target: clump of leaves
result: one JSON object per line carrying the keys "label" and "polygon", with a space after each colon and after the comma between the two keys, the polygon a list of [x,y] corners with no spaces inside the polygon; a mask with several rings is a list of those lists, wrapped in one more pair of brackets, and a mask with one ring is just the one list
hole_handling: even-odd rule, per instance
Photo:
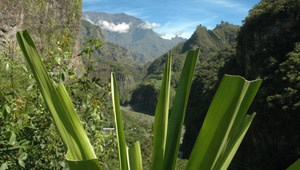
{"label": "clump of leaves", "polygon": [[[207,114],[202,128],[199,134],[191,156],[187,164],[186,169],[227,169],[242,140],[248,129],[255,115],[256,114],[248,115],[246,113],[261,83],[261,80],[252,81],[248,81],[238,76],[233,76],[225,75],[213,100]],[[189,51],[181,74],[172,109],[169,114],[170,89],[171,77],[171,55],[168,56],[163,74],[163,78],[159,97],[155,113],[155,118],[154,135],[152,153],[152,160],[151,169],[175,169],[179,147],[181,131],[185,115],[186,107],[193,77],[195,66],[199,54],[199,50]],[[117,130],[117,134],[119,145],[119,151],[120,165],[121,169],[140,169],[140,166],[136,167],[136,164],[141,165],[140,161],[139,154],[128,153],[123,130],[123,122],[122,122],[115,77],[112,73],[112,87],[113,103]],[[132,156],[135,161],[133,166],[131,162]],[[138,143],[129,148],[133,147],[137,148]],[[139,153],[139,150],[134,153]]]}
{"label": "clump of leaves", "polygon": [[[242,140],[248,129],[255,115],[256,114],[248,115],[246,113],[261,83],[261,80],[247,81],[241,77],[225,75],[213,100],[207,114],[188,163],[186,169],[227,169]],[[37,81],[45,101],[50,111],[62,139],[67,149],[66,157],[71,169],[102,169],[84,129],[76,113],[72,103],[62,83],[56,85],[51,81],[32,41],[27,31],[17,32],[17,37],[26,59],[30,66]],[[175,169],[183,123],[196,62],[199,55],[199,49],[188,52],[180,78],[173,105],[171,112],[169,113],[171,70],[171,55],[167,58],[158,102],[155,113],[155,119],[151,169]],[[119,153],[120,169],[124,170],[129,169],[142,169],[142,160],[141,156],[140,145],[138,141],[128,148],[126,144],[121,113],[120,104],[115,75],[112,72],[111,79],[111,87],[112,101],[114,112]]]}

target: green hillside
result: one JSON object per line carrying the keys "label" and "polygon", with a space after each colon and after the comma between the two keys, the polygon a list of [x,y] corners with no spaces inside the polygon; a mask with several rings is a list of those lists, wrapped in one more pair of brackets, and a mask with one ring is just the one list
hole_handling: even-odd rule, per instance
{"label": "green hillside", "polygon": [[[175,88],[178,82],[180,71],[182,69],[184,58],[186,53],[189,49],[200,48],[201,54],[197,65],[196,72],[196,77],[204,78],[206,82],[205,86],[209,86],[206,88],[212,88],[213,85],[218,78],[217,76],[217,72],[224,64],[235,50],[233,48],[235,40],[239,27],[231,24],[222,22],[221,24],[216,26],[216,28],[212,30],[208,30],[204,27],[200,25],[194,33],[191,38],[184,43],[181,43],[171,50],[173,55],[173,63],[172,67],[173,71],[172,82],[172,86]],[[156,104],[158,92],[158,87],[160,84],[162,70],[166,59],[166,55],[164,55],[154,61],[149,67],[143,81],[133,93],[131,103],[132,107],[136,110],[153,114],[154,109]]]}

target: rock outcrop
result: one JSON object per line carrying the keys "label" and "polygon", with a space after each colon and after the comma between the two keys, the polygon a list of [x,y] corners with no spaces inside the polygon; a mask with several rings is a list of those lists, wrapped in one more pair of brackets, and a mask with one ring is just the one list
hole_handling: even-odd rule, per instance
{"label": "rock outcrop", "polygon": [[68,41],[69,47],[74,54],[78,53],[79,48],[78,43],[79,45],[78,33],[80,28],[81,8],[82,4],[81,0],[0,0],[0,47],[4,47],[8,42],[15,41],[15,35],[17,31],[24,29],[28,29],[32,36],[39,50],[44,52],[46,48],[51,50],[51,46],[59,41],[61,42]]}

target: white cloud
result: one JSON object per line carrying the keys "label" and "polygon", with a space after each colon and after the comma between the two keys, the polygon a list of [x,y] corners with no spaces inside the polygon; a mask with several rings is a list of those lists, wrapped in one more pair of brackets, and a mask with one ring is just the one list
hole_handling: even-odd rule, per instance
{"label": "white cloud", "polygon": [[217,19],[219,18],[216,16],[212,16],[214,17],[207,18],[200,20],[192,20],[188,19],[180,20],[176,20],[170,21],[164,24],[159,28],[158,28],[154,30],[160,34],[162,38],[167,39],[171,39],[177,36],[180,37],[189,39],[195,30],[196,30],[197,26],[201,24],[206,26],[209,29],[211,29],[215,27],[211,24]]}
{"label": "white cloud", "polygon": [[161,34],[161,36],[164,40],[165,39],[171,40],[172,38],[179,37],[185,38],[187,39],[191,37],[191,34],[194,32],[188,32],[180,31],[180,34],[176,33],[177,32],[173,33],[169,33]]}
{"label": "white cloud", "polygon": [[83,19],[91,23],[92,24],[94,24],[93,20],[92,22],[90,18],[86,13],[84,16],[83,14]]}
{"label": "white cloud", "polygon": [[101,28],[114,32],[123,33],[127,33],[129,31],[130,27],[130,25],[132,24],[123,22],[118,24],[117,24],[106,21],[104,21],[100,20],[99,22],[98,20],[97,26],[98,24]]}
{"label": "white cloud", "polygon": [[144,29],[150,29],[159,28],[160,26],[160,24],[156,23],[151,23],[146,21],[146,22],[139,25],[139,27],[143,28]]}
{"label": "white cloud", "polygon": [[194,31],[199,23],[202,23],[198,21],[192,21],[182,20],[184,21],[177,20],[179,21],[168,22],[163,25],[159,28],[158,28],[154,30],[160,34],[162,38],[167,39],[171,39],[177,36],[180,37],[186,38],[190,38],[191,35]]}

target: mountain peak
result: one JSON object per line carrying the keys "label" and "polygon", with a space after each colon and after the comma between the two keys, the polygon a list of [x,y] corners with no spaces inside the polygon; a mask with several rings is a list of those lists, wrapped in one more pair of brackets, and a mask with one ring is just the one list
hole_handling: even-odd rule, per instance
{"label": "mountain peak", "polygon": [[178,37],[176,37],[170,40],[164,39],[157,33],[153,31],[153,28],[159,27],[159,24],[147,22],[133,16],[128,15],[124,13],[119,13],[113,14],[102,12],[83,12],[82,17],[83,20],[87,20],[91,23],[100,27],[107,41],[113,43],[117,44],[127,49],[136,54],[137,54],[138,58],[143,57],[145,62],[151,61],[165,53],[180,42],[184,41],[185,39]]}

